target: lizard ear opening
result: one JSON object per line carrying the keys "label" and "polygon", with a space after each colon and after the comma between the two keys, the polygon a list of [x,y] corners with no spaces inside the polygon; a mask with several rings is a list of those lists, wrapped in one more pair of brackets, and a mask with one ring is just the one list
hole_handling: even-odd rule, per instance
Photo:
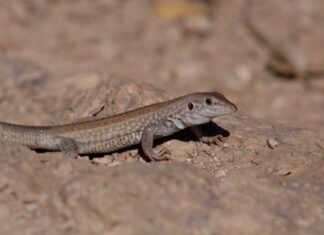
{"label": "lizard ear opening", "polygon": [[193,109],[193,103],[189,102],[188,105],[188,109],[191,110]]}

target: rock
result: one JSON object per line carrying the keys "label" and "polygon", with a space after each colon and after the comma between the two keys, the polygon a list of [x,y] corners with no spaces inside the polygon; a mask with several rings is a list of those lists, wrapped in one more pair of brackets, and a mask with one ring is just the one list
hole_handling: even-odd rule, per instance
{"label": "rock", "polygon": [[278,141],[273,138],[268,138],[267,141],[267,145],[272,149],[276,148],[278,145]]}
{"label": "rock", "polygon": [[113,162],[113,158],[109,156],[105,157],[102,157],[94,158],[93,157],[92,162],[96,164],[107,165],[112,163]]}

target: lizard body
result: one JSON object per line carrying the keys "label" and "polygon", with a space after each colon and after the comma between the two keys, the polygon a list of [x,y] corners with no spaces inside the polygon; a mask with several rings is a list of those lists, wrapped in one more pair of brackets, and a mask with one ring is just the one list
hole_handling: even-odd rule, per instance
{"label": "lizard body", "polygon": [[108,117],[98,118],[93,120],[67,124],[50,126],[29,126],[0,122],[0,139],[9,142],[25,145],[31,148],[57,151],[61,151],[66,155],[75,157],[79,154],[84,154],[107,153],[130,146],[141,143],[144,154],[151,160],[162,160],[167,152],[165,148],[158,153],[153,151],[153,140],[156,138],[167,136],[185,128],[209,122],[215,117],[232,113],[238,108],[221,94],[216,92],[205,93],[195,93],[176,98],[171,100],[146,106],[123,113]]}

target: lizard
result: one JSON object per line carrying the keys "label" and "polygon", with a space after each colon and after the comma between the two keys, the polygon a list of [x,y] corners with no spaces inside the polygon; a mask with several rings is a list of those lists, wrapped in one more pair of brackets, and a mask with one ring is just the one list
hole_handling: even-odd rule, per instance
{"label": "lizard", "polygon": [[167,136],[179,131],[188,127],[194,128],[198,125],[210,122],[213,118],[224,115],[233,113],[237,111],[237,106],[228,100],[223,94],[216,92],[201,92],[186,95],[166,101],[145,106],[118,114],[111,116],[104,117],[72,123],[48,126],[31,126],[0,122],[0,140],[13,143],[24,145],[32,149],[41,149],[49,151],[61,151],[64,156],[76,158],[78,155],[108,153],[134,145],[141,144],[144,155],[151,161],[165,160],[170,153],[167,148],[162,148],[158,151],[153,150],[153,143],[154,139]]}

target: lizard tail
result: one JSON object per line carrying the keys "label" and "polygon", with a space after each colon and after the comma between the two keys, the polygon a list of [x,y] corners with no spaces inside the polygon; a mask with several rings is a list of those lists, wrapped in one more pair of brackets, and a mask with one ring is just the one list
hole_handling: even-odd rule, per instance
{"label": "lizard tail", "polygon": [[29,126],[13,124],[4,122],[0,122],[0,140],[7,142],[15,143],[33,147],[33,146],[38,147],[42,147],[38,145],[45,137],[46,139],[47,134],[46,132],[48,128],[47,127],[43,127]]}

